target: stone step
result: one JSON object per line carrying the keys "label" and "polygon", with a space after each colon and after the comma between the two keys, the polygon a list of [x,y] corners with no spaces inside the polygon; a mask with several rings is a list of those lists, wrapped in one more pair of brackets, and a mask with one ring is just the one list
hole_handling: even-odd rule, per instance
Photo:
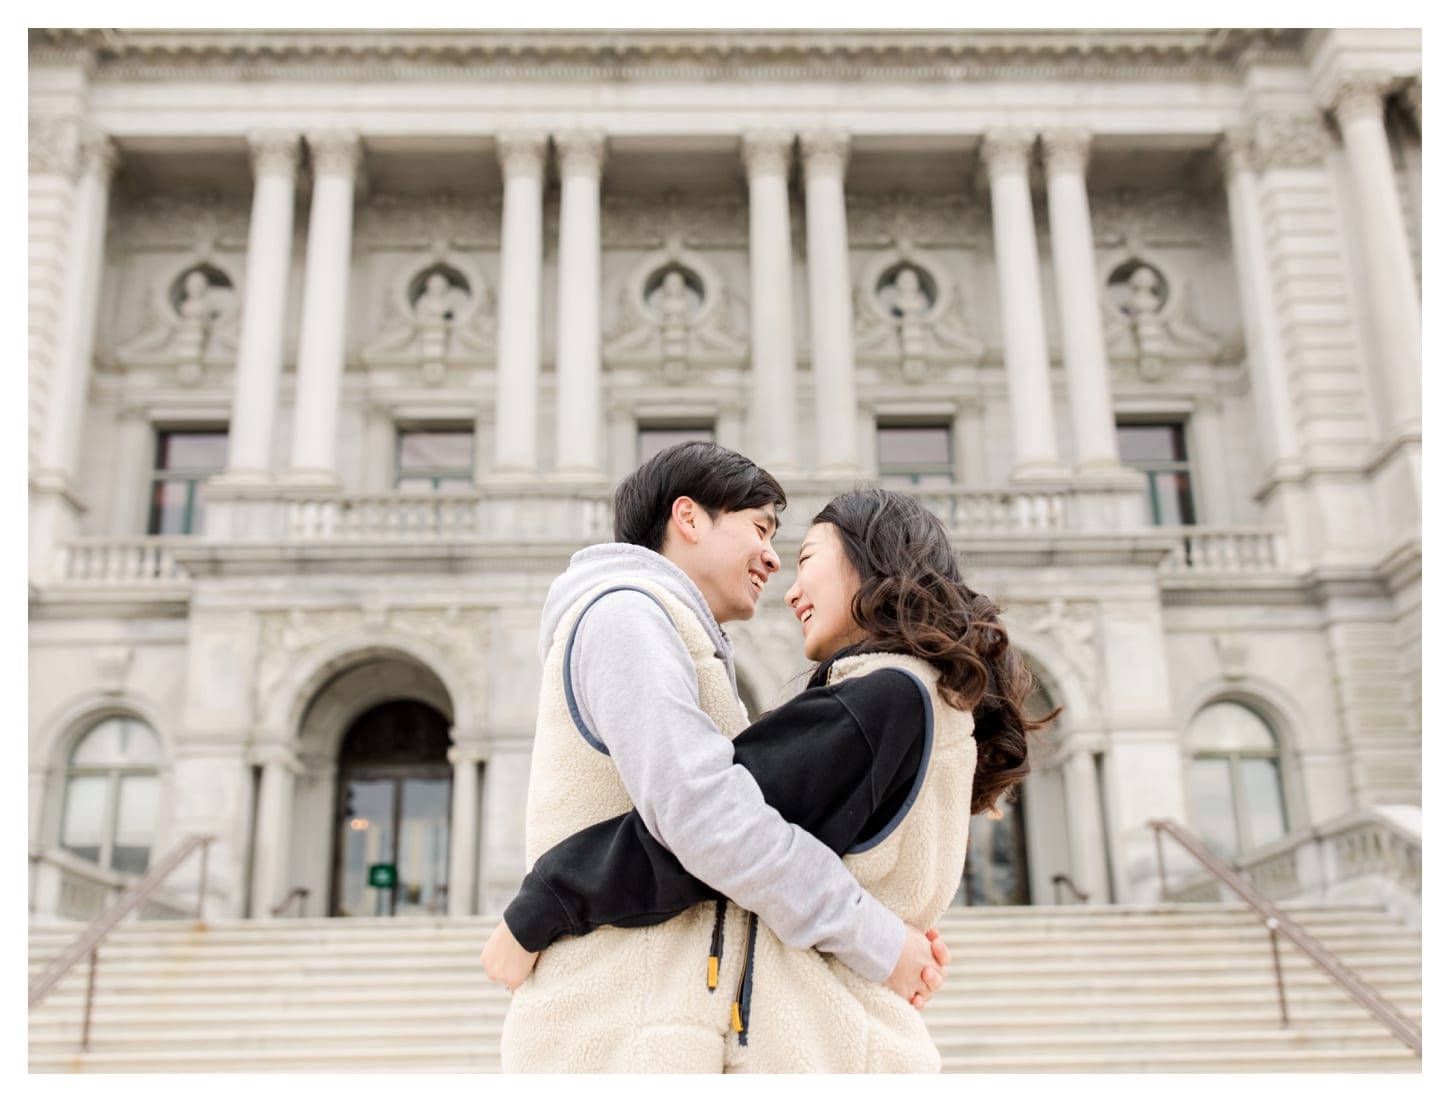
{"label": "stone step", "polygon": [[1178,1052],[1167,1050],[1056,1055],[1049,1041],[1033,1054],[943,1054],[943,1072],[972,1074],[1055,1073],[1091,1074],[1274,1073],[1319,1074],[1342,1072],[1385,1072],[1420,1073],[1422,1061],[1402,1045],[1398,1053],[1374,1050],[1331,1051],[1300,1049],[1242,1054],[1226,1050]]}
{"label": "stone step", "polygon": [[[474,999],[451,1002],[393,1003],[359,1006],[355,1002],[330,1006],[297,1004],[262,1007],[253,1002],[246,1005],[167,1008],[147,1002],[134,1006],[97,1006],[92,1013],[93,1035],[110,1041],[115,1030],[126,1032],[183,1027],[235,1030],[242,1027],[268,1029],[287,1023],[302,1027],[321,1024],[342,1028],[391,1023],[440,1022],[450,1026],[462,1021],[498,1028],[507,1009],[507,1001]],[[1277,999],[1271,998],[1240,1006],[1148,1007],[1132,1011],[1119,1005],[1106,1015],[1101,1006],[1059,1009],[966,1006],[941,1008],[934,1000],[923,1015],[934,1036],[955,1030],[1017,1033],[1032,1030],[1114,1035],[1156,1033],[1186,1027],[1280,1029]],[[1290,1002],[1291,1026],[1302,1028],[1360,1027],[1373,1020],[1368,1011],[1356,1005],[1310,1007]],[[45,1015],[31,1013],[30,1040],[75,1040],[79,1020],[78,1005],[74,1013]],[[1398,1004],[1401,1010],[1418,1023],[1421,1005],[1417,1001]]]}

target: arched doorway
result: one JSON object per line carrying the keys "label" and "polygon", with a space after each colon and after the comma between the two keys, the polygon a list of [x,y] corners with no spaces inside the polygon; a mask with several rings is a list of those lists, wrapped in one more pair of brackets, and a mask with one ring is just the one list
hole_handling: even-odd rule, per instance
{"label": "arched doorway", "polygon": [[[973,816],[970,823],[968,848],[962,880],[953,902],[973,906],[1015,906],[1042,902],[1034,888],[1028,825],[1036,827],[1042,817],[1034,801],[1042,795],[1042,763],[1051,744],[1054,723],[1029,737],[1029,759],[1034,771],[1012,798],[999,799],[997,806],[1003,818],[995,820],[985,814]],[[1027,702],[1027,715],[1040,716],[1050,713],[1055,706],[1040,683]]]}
{"label": "arched doorway", "polygon": [[343,917],[442,914],[447,910],[451,794],[453,770],[446,756],[450,744],[448,720],[435,708],[414,700],[394,700],[369,708],[350,725],[339,751],[334,857],[330,914]]}

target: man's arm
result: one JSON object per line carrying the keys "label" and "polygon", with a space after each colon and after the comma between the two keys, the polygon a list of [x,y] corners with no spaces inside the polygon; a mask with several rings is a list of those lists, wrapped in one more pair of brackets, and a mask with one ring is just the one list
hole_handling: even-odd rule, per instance
{"label": "man's arm", "polygon": [[900,959],[907,932],[903,921],[862,889],[831,850],[800,827],[788,823],[766,803],[756,780],[733,760],[732,748],[700,706],[695,668],[669,616],[648,596],[629,591],[607,594],[594,605],[578,626],[571,673],[583,720],[608,749],[645,828],[696,877],[757,915],[788,945],[831,952],[872,982],[884,982]]}
{"label": "man's arm", "polygon": [[[733,743],[734,760],[753,775],[770,805],[841,855],[898,811],[918,772],[925,743],[925,703],[913,680],[897,671],[887,670],[836,685],[808,690],[747,728]],[[719,894],[687,871],[676,857],[647,831],[637,811],[588,827],[560,842],[539,858],[503,916],[521,947],[536,953],[564,934],[581,935],[603,925],[630,927],[655,924]]]}

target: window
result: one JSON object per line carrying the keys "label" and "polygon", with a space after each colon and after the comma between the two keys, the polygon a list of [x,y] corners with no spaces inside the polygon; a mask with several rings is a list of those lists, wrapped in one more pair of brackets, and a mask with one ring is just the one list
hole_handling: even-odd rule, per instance
{"label": "window", "polygon": [[158,431],[147,532],[152,535],[187,535],[201,532],[205,481],[224,469],[227,457],[227,431],[222,429]]}
{"label": "window", "polygon": [[474,434],[471,428],[430,428],[413,430],[398,430],[395,469],[395,488],[408,491],[429,491],[441,489],[471,489],[474,485]]}
{"label": "window", "polygon": [[715,442],[714,424],[706,421],[696,423],[642,424],[638,427],[636,464],[641,464],[666,448],[683,442],[696,441]]}
{"label": "window", "polygon": [[1188,727],[1187,742],[1192,755],[1189,766],[1189,788],[1195,823],[1208,848],[1227,859],[1267,844],[1285,835],[1286,825],[1277,740],[1267,723],[1250,708],[1231,702],[1211,704],[1196,715]]}
{"label": "window", "polygon": [[158,773],[159,743],[149,726],[131,717],[111,717],[100,722],[79,741],[73,751],[67,768],[59,845],[78,856],[118,872],[140,874],[146,872],[154,830],[159,791]]}
{"label": "window", "polygon": [[878,467],[881,484],[887,487],[901,489],[949,487],[953,482],[951,429],[947,424],[877,424]]}
{"label": "window", "polygon": [[1191,475],[1187,452],[1184,423],[1127,423],[1117,425],[1119,451],[1124,464],[1147,474],[1150,512],[1153,524],[1168,526],[1192,525],[1196,523],[1191,486]]}

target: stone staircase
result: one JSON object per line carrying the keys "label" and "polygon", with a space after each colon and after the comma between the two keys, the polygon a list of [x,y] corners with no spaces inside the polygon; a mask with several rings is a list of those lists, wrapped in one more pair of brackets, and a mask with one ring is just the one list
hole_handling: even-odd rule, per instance
{"label": "stone staircase", "polygon": [[[1247,908],[1237,904],[953,908],[940,924],[954,955],[947,986],[924,1011],[948,1072],[1250,1072],[1419,1071],[1420,1060],[1292,946],[1281,942],[1291,1025],[1281,1027],[1267,934]],[[487,981],[476,959],[493,919],[215,921],[200,931],[188,923],[131,923],[116,929],[101,948],[89,1053],[78,1051],[88,968],[80,964],[29,1015],[30,1072],[482,1072],[498,1070],[498,1038],[509,995]],[[1421,1011],[1421,936],[1376,907],[1291,905],[1287,912],[1418,1024]],[[31,979],[80,931],[75,926],[30,927]]]}

